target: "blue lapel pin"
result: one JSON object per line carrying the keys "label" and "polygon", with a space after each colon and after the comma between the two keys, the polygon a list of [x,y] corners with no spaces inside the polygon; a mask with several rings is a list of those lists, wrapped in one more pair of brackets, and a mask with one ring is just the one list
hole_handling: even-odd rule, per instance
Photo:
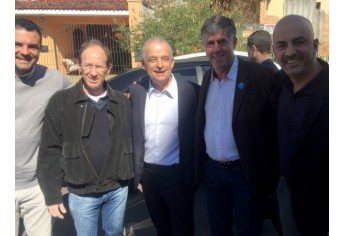
{"label": "blue lapel pin", "polygon": [[237,84],[237,88],[240,90],[243,90],[245,86],[246,85],[242,82],[240,82]]}

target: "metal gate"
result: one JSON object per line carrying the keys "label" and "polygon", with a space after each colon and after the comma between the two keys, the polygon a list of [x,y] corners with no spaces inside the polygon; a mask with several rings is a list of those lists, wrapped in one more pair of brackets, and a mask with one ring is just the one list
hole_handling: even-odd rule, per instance
{"label": "metal gate", "polygon": [[111,56],[111,63],[114,65],[108,78],[125,71],[131,68],[131,56],[129,51],[126,51],[121,48],[117,39],[116,25],[104,24],[69,24],[67,25],[61,25],[53,32],[44,31],[43,40],[43,45],[39,63],[47,66],[47,67],[56,69],[69,76],[74,81],[79,78],[79,69],[77,64],[77,60],[79,53],[80,46],[87,40],[92,39],[98,39],[109,48]]}

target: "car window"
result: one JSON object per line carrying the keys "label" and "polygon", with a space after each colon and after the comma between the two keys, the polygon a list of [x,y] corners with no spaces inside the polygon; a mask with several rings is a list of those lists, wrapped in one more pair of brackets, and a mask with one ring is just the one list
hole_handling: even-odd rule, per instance
{"label": "car window", "polygon": [[143,84],[148,82],[149,78],[150,77],[146,74],[147,75],[143,76],[136,81],[138,84]]}
{"label": "car window", "polygon": [[191,68],[177,68],[172,70],[172,72],[176,78],[182,79],[183,80],[187,80],[192,82],[198,84],[197,72],[196,71],[195,67]]}
{"label": "car window", "polygon": [[[208,61],[201,61],[197,60],[195,61],[188,61],[184,62],[178,61],[180,62],[175,63],[175,66],[172,71],[175,77],[184,80],[190,81],[197,84],[201,85],[202,80],[203,78],[203,74],[212,66]],[[135,81],[140,84],[148,83],[149,78],[144,69],[142,68],[137,68],[116,76],[108,80],[109,85],[113,88],[121,92],[128,92],[130,85]]]}
{"label": "car window", "polygon": [[203,76],[204,75],[206,71],[207,71],[212,67],[209,65],[204,65],[206,66],[202,66],[201,71],[201,73],[199,73],[198,78],[198,84],[200,85],[202,84]]}
{"label": "car window", "polygon": [[127,92],[129,86],[135,81],[136,81],[144,75],[146,75],[146,74],[145,70],[141,69],[139,69],[137,70],[129,71],[129,72],[121,74],[112,79],[108,80],[109,85],[113,88],[119,91],[123,92]]}

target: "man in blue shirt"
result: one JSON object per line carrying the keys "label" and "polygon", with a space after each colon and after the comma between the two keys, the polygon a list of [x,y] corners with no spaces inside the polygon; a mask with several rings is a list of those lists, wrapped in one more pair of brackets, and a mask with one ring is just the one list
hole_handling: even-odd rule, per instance
{"label": "man in blue shirt", "polygon": [[274,77],[274,70],[258,63],[245,61],[235,56],[234,52],[237,42],[235,22],[231,19],[223,16],[214,16],[206,20],[201,30],[201,38],[206,51],[206,54],[212,65],[211,69],[205,73],[201,87],[196,121],[197,125],[196,136],[197,168],[205,167],[205,186],[208,204],[211,231],[212,235],[222,236],[227,235],[234,235],[231,226],[235,225],[237,236],[260,236],[262,231],[262,203],[273,196],[279,179],[278,150],[278,143],[276,131],[276,101],[277,97],[276,84]]}

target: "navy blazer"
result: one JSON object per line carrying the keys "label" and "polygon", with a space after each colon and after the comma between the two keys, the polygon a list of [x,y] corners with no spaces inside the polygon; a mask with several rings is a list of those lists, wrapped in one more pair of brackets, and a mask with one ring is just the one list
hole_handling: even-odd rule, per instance
{"label": "navy blazer", "polygon": [[[279,179],[279,165],[278,150],[277,127],[277,98],[278,86],[274,77],[274,71],[270,68],[258,63],[248,62],[238,58],[238,69],[234,99],[232,127],[241,162],[243,169],[255,196],[259,199],[264,199],[268,198],[275,192]],[[204,135],[205,119],[205,105],[207,93],[211,78],[212,68],[205,73],[200,91],[198,108],[196,120],[196,138],[197,176],[197,180],[200,181],[202,177],[197,173],[202,173],[202,164],[207,157]]]}
{"label": "navy blazer", "polygon": [[[180,173],[182,179],[188,188],[191,187],[195,188],[194,182],[195,168],[195,149],[194,151],[195,143],[195,114],[196,114],[199,85],[175,77],[177,83],[178,93],[178,130],[180,154]],[[149,85],[148,80],[144,85],[136,84],[131,85],[130,90],[130,97],[132,109],[132,122],[133,144],[134,172],[134,188],[136,189],[142,176],[144,166],[145,144],[145,122],[144,124],[146,97]]]}

